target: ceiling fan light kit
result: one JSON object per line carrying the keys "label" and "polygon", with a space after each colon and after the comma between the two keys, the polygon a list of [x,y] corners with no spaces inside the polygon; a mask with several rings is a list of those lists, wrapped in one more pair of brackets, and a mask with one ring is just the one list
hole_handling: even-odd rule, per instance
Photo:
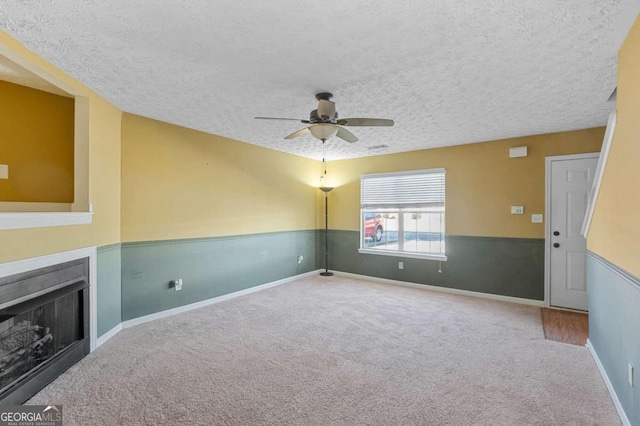
{"label": "ceiling fan light kit", "polygon": [[338,132],[339,128],[337,125],[329,124],[314,124],[308,128],[311,134],[316,138],[320,140],[326,140],[331,138],[335,136]]}
{"label": "ceiling fan light kit", "polygon": [[390,119],[362,118],[355,118],[339,119],[334,102],[332,101],[333,95],[328,92],[322,92],[315,95],[318,102],[318,107],[310,112],[310,116],[309,120],[285,118],[267,117],[254,117],[258,119],[285,120],[296,121],[311,125],[285,137],[285,139],[292,139],[310,133],[317,139],[324,141],[335,136],[350,143],[358,142],[358,138],[351,132],[342,126],[375,127],[388,127],[394,125],[394,121]]}

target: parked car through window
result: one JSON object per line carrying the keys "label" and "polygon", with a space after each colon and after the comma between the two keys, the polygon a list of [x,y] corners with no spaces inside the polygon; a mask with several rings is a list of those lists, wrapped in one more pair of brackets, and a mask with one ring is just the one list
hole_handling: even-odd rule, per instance
{"label": "parked car through window", "polygon": [[378,242],[382,240],[384,229],[382,223],[382,214],[364,213],[364,234],[365,238],[373,239],[374,241]]}

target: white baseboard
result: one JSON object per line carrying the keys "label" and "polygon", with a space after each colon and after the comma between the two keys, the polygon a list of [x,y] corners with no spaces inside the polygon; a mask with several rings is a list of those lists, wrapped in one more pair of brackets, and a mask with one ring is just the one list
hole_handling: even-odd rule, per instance
{"label": "white baseboard", "polygon": [[120,323],[114,327],[106,333],[99,337],[96,342],[96,348],[100,346],[108,340],[114,336],[123,329],[122,323]]}
{"label": "white baseboard", "polygon": [[422,284],[401,281],[356,274],[337,271],[333,271],[335,275],[371,281],[387,284],[432,291],[454,294],[507,302],[515,303],[540,307],[544,307],[544,301],[540,301],[528,299],[484,293],[458,289]]}
{"label": "white baseboard", "polygon": [[136,318],[122,322],[122,328],[128,328],[154,320],[171,316],[210,305],[241,296],[263,290],[280,285],[291,282],[297,279],[317,274],[319,270],[314,271],[292,276],[279,280],[231,293],[198,302],[159,312],[141,317]]}
{"label": "white baseboard", "polygon": [[610,380],[593,346],[589,340],[587,340],[586,347],[590,352],[608,389],[617,411],[622,422],[623,426],[632,426],[621,404]]}
{"label": "white baseboard", "polygon": [[[234,298],[280,285],[299,279],[317,274],[323,270],[320,269],[282,279],[224,295],[167,310],[125,321],[118,325],[98,339],[97,346],[101,345],[114,336],[123,329],[131,327],[158,319],[164,318]],[[335,275],[388,284],[433,291],[488,299],[529,305],[543,307],[545,302],[527,299],[483,293],[407,282],[337,271],[333,271]]]}

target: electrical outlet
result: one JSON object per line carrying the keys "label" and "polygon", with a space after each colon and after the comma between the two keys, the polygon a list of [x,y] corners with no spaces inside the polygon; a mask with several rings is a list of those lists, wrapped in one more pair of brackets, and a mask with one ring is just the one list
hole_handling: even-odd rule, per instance
{"label": "electrical outlet", "polygon": [[4,165],[0,164],[0,179],[8,179],[8,165]]}
{"label": "electrical outlet", "polygon": [[628,381],[630,386],[633,387],[634,387],[634,382],[633,378],[634,374],[634,367],[629,362],[628,364]]}
{"label": "electrical outlet", "polygon": [[303,255],[299,255],[297,258],[297,262],[298,264],[302,264],[302,263],[304,259]]}
{"label": "electrical outlet", "polygon": [[514,215],[520,215],[524,214],[524,206],[511,206],[511,214]]}
{"label": "electrical outlet", "polygon": [[183,285],[182,279],[178,279],[171,282],[172,286],[173,287],[175,291],[179,291],[182,289],[182,285]]}
{"label": "electrical outlet", "polygon": [[401,270],[403,270],[404,266],[403,262],[398,262],[398,268]]}
{"label": "electrical outlet", "polygon": [[543,223],[543,215],[541,214],[532,214],[531,217],[531,223]]}

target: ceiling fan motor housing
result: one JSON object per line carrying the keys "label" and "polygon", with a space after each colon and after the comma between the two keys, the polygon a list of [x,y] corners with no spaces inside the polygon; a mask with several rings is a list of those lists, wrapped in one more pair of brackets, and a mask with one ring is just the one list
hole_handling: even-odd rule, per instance
{"label": "ceiling fan motor housing", "polygon": [[328,123],[337,124],[338,114],[336,111],[332,118],[329,118],[319,117],[317,109],[315,109],[311,111],[309,120],[311,124],[320,123]]}

